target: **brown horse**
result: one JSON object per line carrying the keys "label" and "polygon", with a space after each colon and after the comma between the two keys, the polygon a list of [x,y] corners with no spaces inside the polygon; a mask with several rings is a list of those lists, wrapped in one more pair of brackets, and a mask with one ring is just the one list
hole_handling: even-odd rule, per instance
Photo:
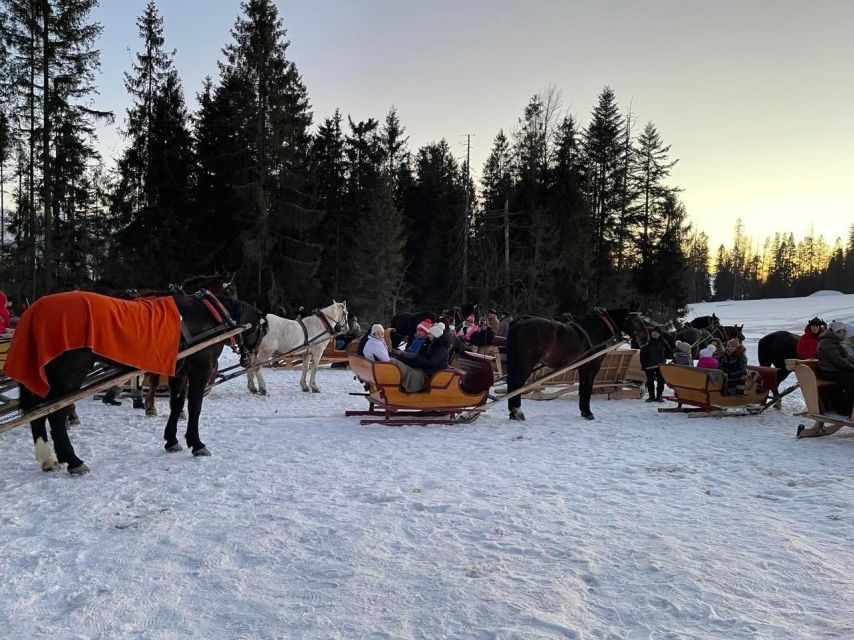
{"label": "brown horse", "polygon": [[[507,340],[508,394],[524,386],[532,372],[541,365],[554,369],[559,369],[590,355],[622,337],[622,332],[628,333],[641,347],[648,341],[647,329],[640,315],[624,309],[599,310],[592,314],[566,323],[535,317],[517,322],[511,325]],[[579,406],[582,416],[589,420],[594,419],[590,406],[593,383],[604,359],[604,354],[579,368]],[[511,420],[525,420],[521,408],[521,394],[507,400]]]}

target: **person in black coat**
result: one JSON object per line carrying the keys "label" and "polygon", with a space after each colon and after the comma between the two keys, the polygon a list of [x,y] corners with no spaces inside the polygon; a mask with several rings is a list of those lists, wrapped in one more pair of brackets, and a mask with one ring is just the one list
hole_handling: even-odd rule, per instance
{"label": "person in black coat", "polygon": [[726,394],[731,395],[737,393],[744,393],[748,369],[747,364],[746,349],[742,343],[737,339],[730,339],[727,343],[724,353],[718,359],[719,364],[718,368],[726,373],[727,377],[725,388]]}
{"label": "person in black coat", "polygon": [[648,394],[647,402],[663,402],[662,396],[665,383],[659,367],[673,357],[672,349],[662,336],[661,331],[658,327],[653,327],[650,331],[650,340],[640,351],[641,366],[644,370],[646,375],[646,383]]}

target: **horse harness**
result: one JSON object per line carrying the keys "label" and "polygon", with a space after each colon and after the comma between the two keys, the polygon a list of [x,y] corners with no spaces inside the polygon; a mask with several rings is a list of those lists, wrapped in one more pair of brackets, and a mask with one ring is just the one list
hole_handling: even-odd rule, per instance
{"label": "horse harness", "polygon": [[[181,322],[181,342],[184,349],[238,326],[238,322],[234,320],[222,303],[215,295],[203,288],[193,295],[207,310],[218,325],[192,336],[185,323]],[[229,340],[232,350],[240,356],[241,361],[247,361],[251,355],[245,345],[242,332],[236,336],[232,336]],[[259,322],[257,326],[252,327],[252,332],[263,332],[263,322]],[[261,336],[259,335],[255,344],[259,344]]]}
{"label": "horse harness", "polygon": [[613,341],[617,341],[621,339],[622,335],[622,331],[617,327],[607,310],[599,308],[593,308],[598,317],[611,332],[611,336],[603,342],[599,344],[594,344],[588,332],[579,322],[572,319],[572,315],[568,314],[570,319],[565,324],[574,328],[585,338],[589,347],[587,351],[592,351],[601,346]]}
{"label": "horse harness", "polygon": [[345,328],[340,321],[333,322],[322,310],[317,309],[312,312],[312,315],[318,318],[321,322],[324,328],[322,332],[309,340],[308,330],[301,317],[296,319],[303,331],[304,337],[304,341],[302,345],[290,351],[291,352],[308,347],[322,339],[328,334],[333,338],[338,335],[344,332]]}

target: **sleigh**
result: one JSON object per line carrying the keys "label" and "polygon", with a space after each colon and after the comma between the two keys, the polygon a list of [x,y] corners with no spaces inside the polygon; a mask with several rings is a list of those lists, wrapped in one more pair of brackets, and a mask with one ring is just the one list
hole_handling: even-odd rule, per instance
{"label": "sleigh", "polygon": [[[639,399],[642,394],[642,386],[636,381],[629,379],[627,372],[630,365],[637,356],[638,350],[628,349],[609,351],[604,358],[594,381],[593,394],[603,395],[608,399]],[[571,369],[560,375],[535,385],[524,398],[533,400],[553,400],[579,391],[578,369]],[[553,371],[548,368],[542,368],[528,380],[533,383]]]}
{"label": "sleigh", "polygon": [[806,411],[798,415],[814,420],[813,425],[809,427],[804,424],[798,424],[796,438],[825,436],[834,433],[843,427],[854,427],[854,412],[848,417],[838,414],[831,414],[829,409],[834,399],[833,395],[840,390],[840,385],[834,381],[826,380],[821,378],[817,368],[818,360],[802,360],[795,359],[786,361],[786,368],[795,373],[806,405]]}
{"label": "sleigh", "polygon": [[350,356],[349,364],[356,378],[365,384],[366,392],[360,395],[365,396],[369,404],[369,410],[349,410],[344,413],[348,416],[362,416],[361,424],[401,425],[406,424],[457,424],[470,422],[477,418],[487,397],[487,393],[493,382],[492,366],[489,361],[474,354],[465,354],[458,359],[455,367],[437,371],[431,377],[426,391],[410,393],[401,388],[402,372],[394,362],[375,362],[359,356]]}
{"label": "sleigh", "polygon": [[659,408],[660,413],[688,413],[692,415],[715,416],[727,416],[750,415],[761,413],[770,405],[770,392],[777,387],[777,369],[772,367],[748,366],[748,374],[742,393],[725,394],[726,374],[719,370],[668,364],[664,364],[659,368],[667,386],[673,391],[673,395],[664,395],[665,399],[676,403],[676,407]]}

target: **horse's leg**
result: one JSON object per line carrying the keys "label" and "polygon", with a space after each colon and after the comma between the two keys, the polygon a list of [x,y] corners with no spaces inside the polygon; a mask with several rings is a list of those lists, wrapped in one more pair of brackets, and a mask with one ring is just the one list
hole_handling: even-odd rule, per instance
{"label": "horse's leg", "polygon": [[[510,352],[512,347],[508,346],[507,376],[507,391],[509,393],[524,386],[533,368],[533,363],[529,362],[521,354],[515,353],[519,351],[520,347],[514,344],[514,352]],[[525,416],[521,409],[522,398],[520,394],[508,399],[509,418],[513,420],[525,421]]]}
{"label": "horse's leg", "polygon": [[67,432],[66,424],[67,414],[66,409],[62,408],[48,415],[48,421],[50,425],[52,439],[59,463],[66,463],[68,472],[73,475],[80,475],[90,472],[89,467],[80,459],[76,455]]}
{"label": "horse's leg", "polygon": [[594,380],[596,375],[589,366],[583,366],[579,372],[579,409],[581,414],[585,419],[590,420],[595,419],[590,407]]}
{"label": "horse's leg", "polygon": [[306,350],[306,351],[303,357],[302,366],[302,373],[300,381],[300,386],[303,392],[309,392],[310,390],[306,382],[310,357],[310,350]]}
{"label": "horse's leg", "polygon": [[145,416],[156,416],[157,412],[155,404],[155,398],[160,379],[160,375],[148,372],[145,377],[148,381],[148,388],[145,395],[144,400]]}
{"label": "horse's leg", "polygon": [[310,388],[313,393],[319,393],[320,390],[316,383],[316,376],[319,364],[324,348],[315,348],[310,351],[311,359],[311,375],[309,384]]}
{"label": "horse's leg", "polygon": [[76,426],[80,425],[80,419],[76,411],[76,404],[72,404],[67,407],[67,426]]}
{"label": "horse's leg", "polygon": [[250,366],[247,370],[247,387],[248,391],[252,394],[257,394],[257,389],[255,383],[255,374],[259,369],[259,367],[255,366],[255,363],[265,361],[261,359],[261,353],[259,352],[257,356],[253,358],[253,360]]}
{"label": "horse's leg", "polygon": [[187,376],[169,377],[170,397],[170,414],[164,431],[165,449],[169,452],[175,452],[183,450],[177,439],[177,425],[180,414],[183,410],[187,389]]}
{"label": "horse's leg", "polygon": [[[259,366],[255,368],[255,375],[257,379],[259,388],[259,394],[265,396],[267,395],[267,390],[266,381],[262,373],[262,367]],[[262,358],[262,354],[259,353],[257,360],[259,362],[264,362],[272,357],[272,353],[263,354],[263,360]]]}
{"label": "horse's leg", "polygon": [[55,453],[48,441],[46,425],[47,417],[42,417],[30,422],[34,445],[35,456],[43,471],[52,471],[59,470],[60,466]]}
{"label": "horse's leg", "polygon": [[199,421],[205,389],[209,378],[210,372],[206,366],[199,371],[191,371],[188,377],[187,397],[188,403],[188,417],[185,438],[187,446],[191,448],[194,456],[207,456],[211,455],[199,436]]}

